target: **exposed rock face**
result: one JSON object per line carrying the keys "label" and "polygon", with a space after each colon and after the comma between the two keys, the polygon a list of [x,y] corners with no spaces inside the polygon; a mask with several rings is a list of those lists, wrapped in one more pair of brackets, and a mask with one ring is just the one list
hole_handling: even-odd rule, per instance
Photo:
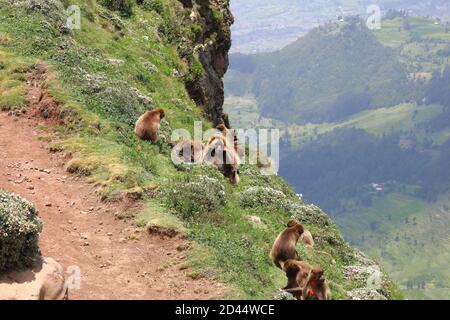
{"label": "exposed rock face", "polygon": [[6,275],[0,276],[0,300],[60,300],[67,299],[67,289],[65,283],[65,278],[63,268],[54,260],[50,258],[44,258],[38,263],[36,267],[30,270],[19,272],[12,272]]}
{"label": "exposed rock face", "polygon": [[[228,68],[229,63],[228,52],[231,46],[231,30],[230,28],[234,21],[231,11],[229,9],[229,0],[180,0],[184,7],[193,9],[192,19],[194,23],[201,24],[202,30],[202,34],[197,40],[197,44],[194,49],[198,55],[204,71],[200,78],[187,83],[187,89],[192,99],[199,105],[203,106],[206,116],[216,124],[223,122],[222,118],[224,98],[224,91],[223,78]],[[199,17],[195,17],[198,13]]]}

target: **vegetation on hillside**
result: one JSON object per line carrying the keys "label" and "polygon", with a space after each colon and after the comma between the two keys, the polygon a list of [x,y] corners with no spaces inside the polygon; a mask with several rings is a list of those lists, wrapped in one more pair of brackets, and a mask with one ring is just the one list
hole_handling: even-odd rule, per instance
{"label": "vegetation on hillside", "polygon": [[33,204],[17,195],[0,190],[0,274],[10,271],[22,270],[33,266],[40,254],[38,244],[39,235],[42,230],[42,223]]}

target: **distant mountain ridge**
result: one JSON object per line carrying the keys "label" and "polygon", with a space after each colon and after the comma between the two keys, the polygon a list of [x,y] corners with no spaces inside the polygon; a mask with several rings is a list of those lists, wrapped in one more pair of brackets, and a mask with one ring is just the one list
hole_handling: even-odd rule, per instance
{"label": "distant mountain ridge", "polygon": [[370,5],[377,4],[383,12],[392,9],[403,9],[408,11],[413,15],[438,17],[444,20],[450,20],[450,3],[446,0],[432,0],[428,1],[418,0],[379,0],[375,1],[369,0],[350,1],[346,0],[317,0],[313,1],[305,0],[231,0],[230,3],[236,19],[233,29],[233,43],[232,52],[248,53],[269,52],[281,49],[301,36],[305,35],[313,28],[330,21],[336,21],[339,16],[360,15],[366,19],[369,15],[366,10]]}
{"label": "distant mountain ridge", "polygon": [[355,18],[348,22],[342,23],[334,23],[312,30],[309,34],[277,52],[252,56],[231,55],[231,72],[227,88],[228,93],[237,95],[242,88],[240,84],[233,85],[233,71],[237,71],[236,78],[240,79],[244,76],[251,82],[247,90],[256,96],[262,116],[277,119],[285,122],[303,124],[309,122],[335,121],[340,120],[362,110],[397,104],[408,100],[414,84],[409,81],[407,72],[391,49],[384,47],[359,19]]}

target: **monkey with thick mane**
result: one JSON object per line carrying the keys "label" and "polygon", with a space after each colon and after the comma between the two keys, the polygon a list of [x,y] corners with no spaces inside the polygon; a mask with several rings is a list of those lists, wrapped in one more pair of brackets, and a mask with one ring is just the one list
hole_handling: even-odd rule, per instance
{"label": "monkey with thick mane", "polygon": [[229,179],[231,183],[237,185],[240,181],[239,172],[240,174],[239,167],[240,161],[239,157],[235,151],[234,149],[229,148],[225,148],[223,151],[223,157],[225,161],[222,167],[222,171],[223,175]]}
{"label": "monkey with thick mane", "polygon": [[220,143],[229,148],[234,148],[239,157],[243,157],[245,152],[244,151],[239,145],[236,130],[232,129],[228,129],[224,124],[220,124],[215,127],[218,131],[218,132],[212,136],[208,142],[208,146],[209,144],[213,144],[217,141],[220,141]]}
{"label": "monkey with thick mane", "polygon": [[284,290],[290,293],[299,300],[331,300],[331,291],[325,278],[323,269],[319,267],[312,268],[306,261],[287,260],[283,265],[283,269],[286,273],[288,279],[288,283]]}
{"label": "monkey with thick mane", "polygon": [[211,137],[205,149],[203,160],[204,162],[209,163],[217,167],[222,172],[225,177],[229,178],[232,184],[238,184],[240,180],[239,173],[240,158],[234,147],[230,146],[230,142],[228,140],[230,137],[228,129],[222,124],[217,126],[218,132]]}
{"label": "monkey with thick mane", "polygon": [[163,109],[158,108],[150,111],[145,112],[137,121],[135,125],[135,134],[141,139],[146,141],[150,141],[153,143],[157,143],[157,135],[160,128],[160,124],[161,120],[165,117],[165,113]]}
{"label": "monkey with thick mane", "polygon": [[291,259],[295,259],[297,255],[296,249],[296,245],[299,239],[303,233],[304,229],[303,225],[298,222],[294,220],[290,220],[287,225],[287,227],[284,231],[279,234],[274,243],[271,252],[271,257],[276,266],[281,269],[281,262],[285,262]]}

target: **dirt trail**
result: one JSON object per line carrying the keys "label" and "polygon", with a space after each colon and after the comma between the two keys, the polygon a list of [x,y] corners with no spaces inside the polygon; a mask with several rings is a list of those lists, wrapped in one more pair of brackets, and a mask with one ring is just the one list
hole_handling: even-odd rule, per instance
{"label": "dirt trail", "polygon": [[[118,206],[103,204],[95,194],[92,186],[85,183],[81,179],[66,172],[63,166],[65,162],[62,154],[49,153],[47,143],[38,140],[37,120],[26,115],[16,118],[0,111],[0,188],[14,192],[33,202],[39,210],[39,214],[44,223],[44,229],[40,239],[42,255],[54,258],[66,268],[77,265],[81,270],[81,290],[70,290],[70,299],[206,299],[220,296],[225,290],[224,286],[204,279],[193,280],[185,275],[186,271],[179,270],[186,253],[176,250],[187,241],[179,238],[165,239],[137,230],[128,223],[114,219],[114,213],[122,209]],[[129,236],[139,238],[134,240]]]}

